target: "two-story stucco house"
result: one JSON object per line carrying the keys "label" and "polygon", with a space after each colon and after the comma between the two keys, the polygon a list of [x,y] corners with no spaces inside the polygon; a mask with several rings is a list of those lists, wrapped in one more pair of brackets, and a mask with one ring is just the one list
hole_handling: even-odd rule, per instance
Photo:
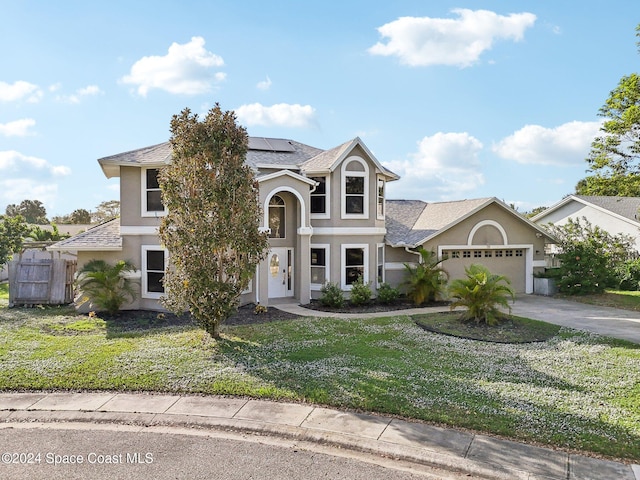
{"label": "two-story stucco house", "polygon": [[[544,266],[544,231],[495,198],[429,204],[418,201],[387,201],[386,182],[398,180],[398,176],[383,166],[360,139],[356,138],[329,150],[321,150],[292,140],[250,137],[246,162],[254,169],[259,186],[259,199],[263,214],[261,226],[269,231],[270,249],[266,258],[259,266],[247,291],[242,295],[241,302],[267,304],[290,296],[303,305],[319,296],[322,285],[327,281],[338,283],[346,293],[360,275],[376,289],[384,280],[397,286],[403,279],[404,263],[418,261],[414,249],[422,245],[450,258],[444,264],[454,279],[464,274],[464,266],[470,263],[482,263],[511,277],[518,292],[532,292],[533,267]],[[161,218],[166,212],[161,201],[157,176],[159,168],[171,161],[170,143],[157,145],[98,159],[106,177],[120,177],[121,216],[53,246],[53,250],[74,250],[78,252],[78,266],[96,257],[112,262],[122,259],[130,260],[140,269],[140,296],[128,308],[157,309],[163,292],[162,277],[170,257],[161,244],[157,233]]]}

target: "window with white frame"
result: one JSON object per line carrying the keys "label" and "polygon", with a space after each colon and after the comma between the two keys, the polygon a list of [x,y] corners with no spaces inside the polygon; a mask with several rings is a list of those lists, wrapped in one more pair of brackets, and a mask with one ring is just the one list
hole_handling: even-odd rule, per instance
{"label": "window with white frame", "polygon": [[323,284],[329,281],[329,245],[324,245],[312,244],[310,250],[311,269],[310,272],[311,276],[310,283],[314,289],[320,289]]}
{"label": "window with white frame", "polygon": [[142,297],[158,299],[164,294],[165,290],[162,282],[164,277],[168,255],[166,249],[156,245],[151,246],[143,245],[142,248]]}
{"label": "window with white frame", "polygon": [[285,202],[280,196],[274,195],[269,202],[269,210],[268,214],[269,220],[269,227],[270,231],[269,236],[271,238],[285,238]]}
{"label": "window with white frame", "polygon": [[166,211],[161,198],[161,191],[158,180],[159,168],[142,168],[142,216],[155,216],[166,213]]}
{"label": "window with white frame", "polygon": [[358,157],[352,157],[354,158],[345,160],[342,167],[342,218],[368,218],[368,167],[366,163]]}
{"label": "window with white frame", "polygon": [[385,282],[385,271],[384,267],[385,263],[385,248],[384,244],[378,244],[377,247],[377,288],[379,288],[381,284]]}
{"label": "window with white frame", "polygon": [[329,184],[326,176],[310,177],[319,184],[315,188],[310,194],[310,212],[313,218],[329,218]]}
{"label": "window with white frame", "polygon": [[377,219],[384,219],[385,213],[385,182],[383,178],[378,177],[377,182]]}
{"label": "window with white frame", "polygon": [[357,281],[358,278],[362,277],[362,279],[366,284],[368,281],[368,245],[342,245],[342,270],[341,277],[342,289],[350,289],[352,284]]}

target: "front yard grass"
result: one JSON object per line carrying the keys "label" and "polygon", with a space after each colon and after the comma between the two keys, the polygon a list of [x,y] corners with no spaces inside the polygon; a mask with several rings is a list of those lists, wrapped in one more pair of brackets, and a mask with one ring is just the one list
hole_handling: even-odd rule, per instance
{"label": "front yard grass", "polygon": [[217,343],[202,330],[186,325],[121,330],[110,321],[78,315],[71,309],[64,307],[37,309],[0,309],[0,390],[112,390],[218,394],[306,402],[354,410],[390,414],[527,441],[640,462],[640,346],[587,333],[563,329],[544,342],[519,344],[502,344],[468,340],[426,331],[405,315],[366,320],[352,320],[310,317],[262,324],[223,327],[224,338]]}
{"label": "front yard grass", "polygon": [[563,298],[593,305],[612,307],[635,311],[640,311],[640,291],[628,291],[608,289],[603,293],[601,294],[562,296]]}

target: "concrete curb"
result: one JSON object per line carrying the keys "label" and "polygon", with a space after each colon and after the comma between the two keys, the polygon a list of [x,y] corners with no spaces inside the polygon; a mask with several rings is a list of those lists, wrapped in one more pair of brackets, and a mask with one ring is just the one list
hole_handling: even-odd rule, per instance
{"label": "concrete curb", "polygon": [[284,439],[374,455],[485,479],[601,479],[640,480],[640,466],[592,458],[480,435],[391,418],[345,412],[309,405],[212,396],[160,395],[116,393],[34,393],[0,393],[0,428],[10,428],[15,424],[48,425],[114,425],[158,433],[179,430],[186,434],[198,432],[226,432]]}

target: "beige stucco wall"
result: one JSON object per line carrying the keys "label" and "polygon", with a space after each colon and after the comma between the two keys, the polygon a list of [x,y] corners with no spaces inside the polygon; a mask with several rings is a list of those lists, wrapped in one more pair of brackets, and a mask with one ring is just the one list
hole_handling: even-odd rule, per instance
{"label": "beige stucco wall", "polygon": [[[536,229],[499,205],[494,203],[479,211],[423,245],[425,249],[441,253],[445,250],[482,251],[482,256],[456,259],[445,260],[442,265],[449,273],[451,279],[464,277],[464,267],[474,263],[484,264],[494,273],[501,274],[510,278],[516,291],[531,293],[533,286],[533,271],[544,263],[544,237],[539,235]],[[416,262],[419,258],[414,254],[406,252],[404,248],[389,248],[387,250],[387,269],[386,278],[390,283],[401,282],[404,277],[403,262]],[[512,249],[513,257],[496,257],[495,250],[507,251]],[[515,249],[522,250],[522,257],[515,257]],[[485,251],[491,251],[491,257],[486,256]],[[501,231],[506,235],[506,243]]]}

